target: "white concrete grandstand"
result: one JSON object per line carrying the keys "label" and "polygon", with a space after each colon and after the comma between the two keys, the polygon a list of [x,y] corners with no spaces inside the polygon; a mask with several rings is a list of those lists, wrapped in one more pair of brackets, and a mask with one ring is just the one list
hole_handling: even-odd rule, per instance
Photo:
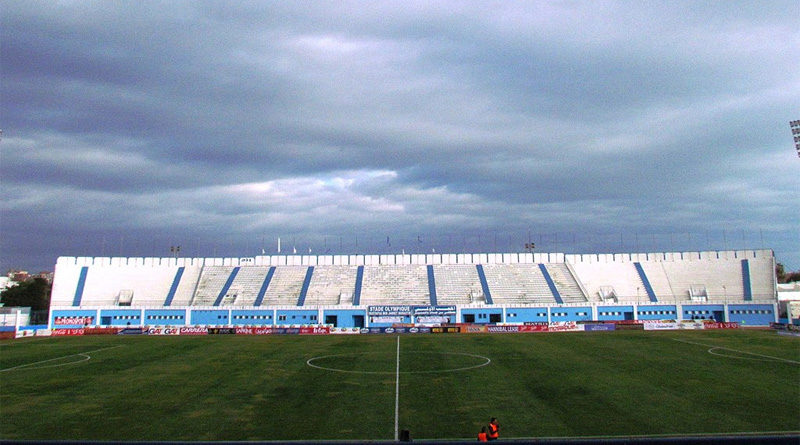
{"label": "white concrete grandstand", "polygon": [[141,258],[59,257],[56,266],[51,302],[52,307],[198,307],[313,306],[432,305],[488,305],[540,306],[615,303],[662,303],[775,301],[774,255],[771,250],[743,250],[735,251],[646,253],[630,254],[585,254],[581,255],[545,253],[400,255],[270,255],[242,258]]}

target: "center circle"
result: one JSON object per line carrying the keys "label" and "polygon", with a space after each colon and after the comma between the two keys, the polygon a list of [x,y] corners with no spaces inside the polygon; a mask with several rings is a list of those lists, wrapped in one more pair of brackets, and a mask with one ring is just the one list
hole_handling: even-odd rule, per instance
{"label": "center circle", "polygon": [[[421,351],[403,352],[400,358],[400,374],[418,374],[456,372],[480,368],[491,363],[491,359],[481,355],[455,352]],[[306,364],[311,367],[328,371],[358,374],[397,374],[397,355],[393,352],[357,352],[351,353],[329,355],[314,357],[307,360]]]}

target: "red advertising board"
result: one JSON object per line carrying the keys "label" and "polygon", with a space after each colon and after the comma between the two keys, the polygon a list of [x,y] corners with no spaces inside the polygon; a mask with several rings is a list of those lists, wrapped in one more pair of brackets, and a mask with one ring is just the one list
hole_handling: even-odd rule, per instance
{"label": "red advertising board", "polygon": [[84,335],[84,328],[60,328],[58,329],[53,329],[51,333],[52,336],[77,336]]}
{"label": "red advertising board", "polygon": [[268,335],[272,334],[272,327],[251,327],[247,326],[247,327],[241,326],[243,327],[236,327],[236,335]]}
{"label": "red advertising board", "polygon": [[545,324],[546,325],[528,325],[520,326],[519,328],[519,332],[547,332],[549,331],[549,327]]}
{"label": "red advertising board", "polygon": [[117,328],[83,328],[84,332],[83,335],[114,335],[118,333],[119,329]]}
{"label": "red advertising board", "polygon": [[583,331],[583,325],[579,325],[575,322],[552,322],[548,327],[548,332],[566,332]]}
{"label": "red advertising board", "polygon": [[57,316],[54,320],[54,325],[86,325],[93,324],[94,317],[90,316],[75,316],[67,317]]}
{"label": "red advertising board", "polygon": [[178,335],[208,335],[208,329],[205,327],[181,327]]}
{"label": "red advertising board", "polygon": [[733,322],[704,322],[703,325],[704,329],[739,329],[739,323]]}
{"label": "red advertising board", "polygon": [[301,327],[298,334],[305,335],[326,335],[330,334],[330,327],[326,326],[321,326],[317,327]]}

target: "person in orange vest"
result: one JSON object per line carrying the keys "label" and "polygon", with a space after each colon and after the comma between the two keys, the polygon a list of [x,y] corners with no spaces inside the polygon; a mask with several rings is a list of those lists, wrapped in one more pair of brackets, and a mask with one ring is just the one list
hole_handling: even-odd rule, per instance
{"label": "person in orange vest", "polygon": [[486,426],[483,426],[480,433],[478,435],[478,439],[476,439],[480,442],[486,442],[488,441],[488,437],[487,430]]}
{"label": "person in orange vest", "polygon": [[488,436],[488,440],[490,441],[497,440],[499,437],[499,425],[496,418],[492,417],[488,426],[489,427]]}

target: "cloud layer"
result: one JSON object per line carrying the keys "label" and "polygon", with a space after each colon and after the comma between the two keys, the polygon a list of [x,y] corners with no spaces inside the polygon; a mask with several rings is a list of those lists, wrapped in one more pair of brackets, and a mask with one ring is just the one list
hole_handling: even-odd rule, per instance
{"label": "cloud layer", "polygon": [[13,0],[2,5],[0,41],[2,155],[0,266],[49,269],[59,255],[168,255],[169,245],[182,244],[186,256],[244,256],[274,250],[276,237],[313,253],[521,250],[530,236],[541,249],[579,252],[770,247],[789,268],[800,268],[800,162],[794,154],[788,121],[800,118],[800,33],[791,14],[794,2],[699,2],[671,4],[640,2],[261,2],[38,2]]}

